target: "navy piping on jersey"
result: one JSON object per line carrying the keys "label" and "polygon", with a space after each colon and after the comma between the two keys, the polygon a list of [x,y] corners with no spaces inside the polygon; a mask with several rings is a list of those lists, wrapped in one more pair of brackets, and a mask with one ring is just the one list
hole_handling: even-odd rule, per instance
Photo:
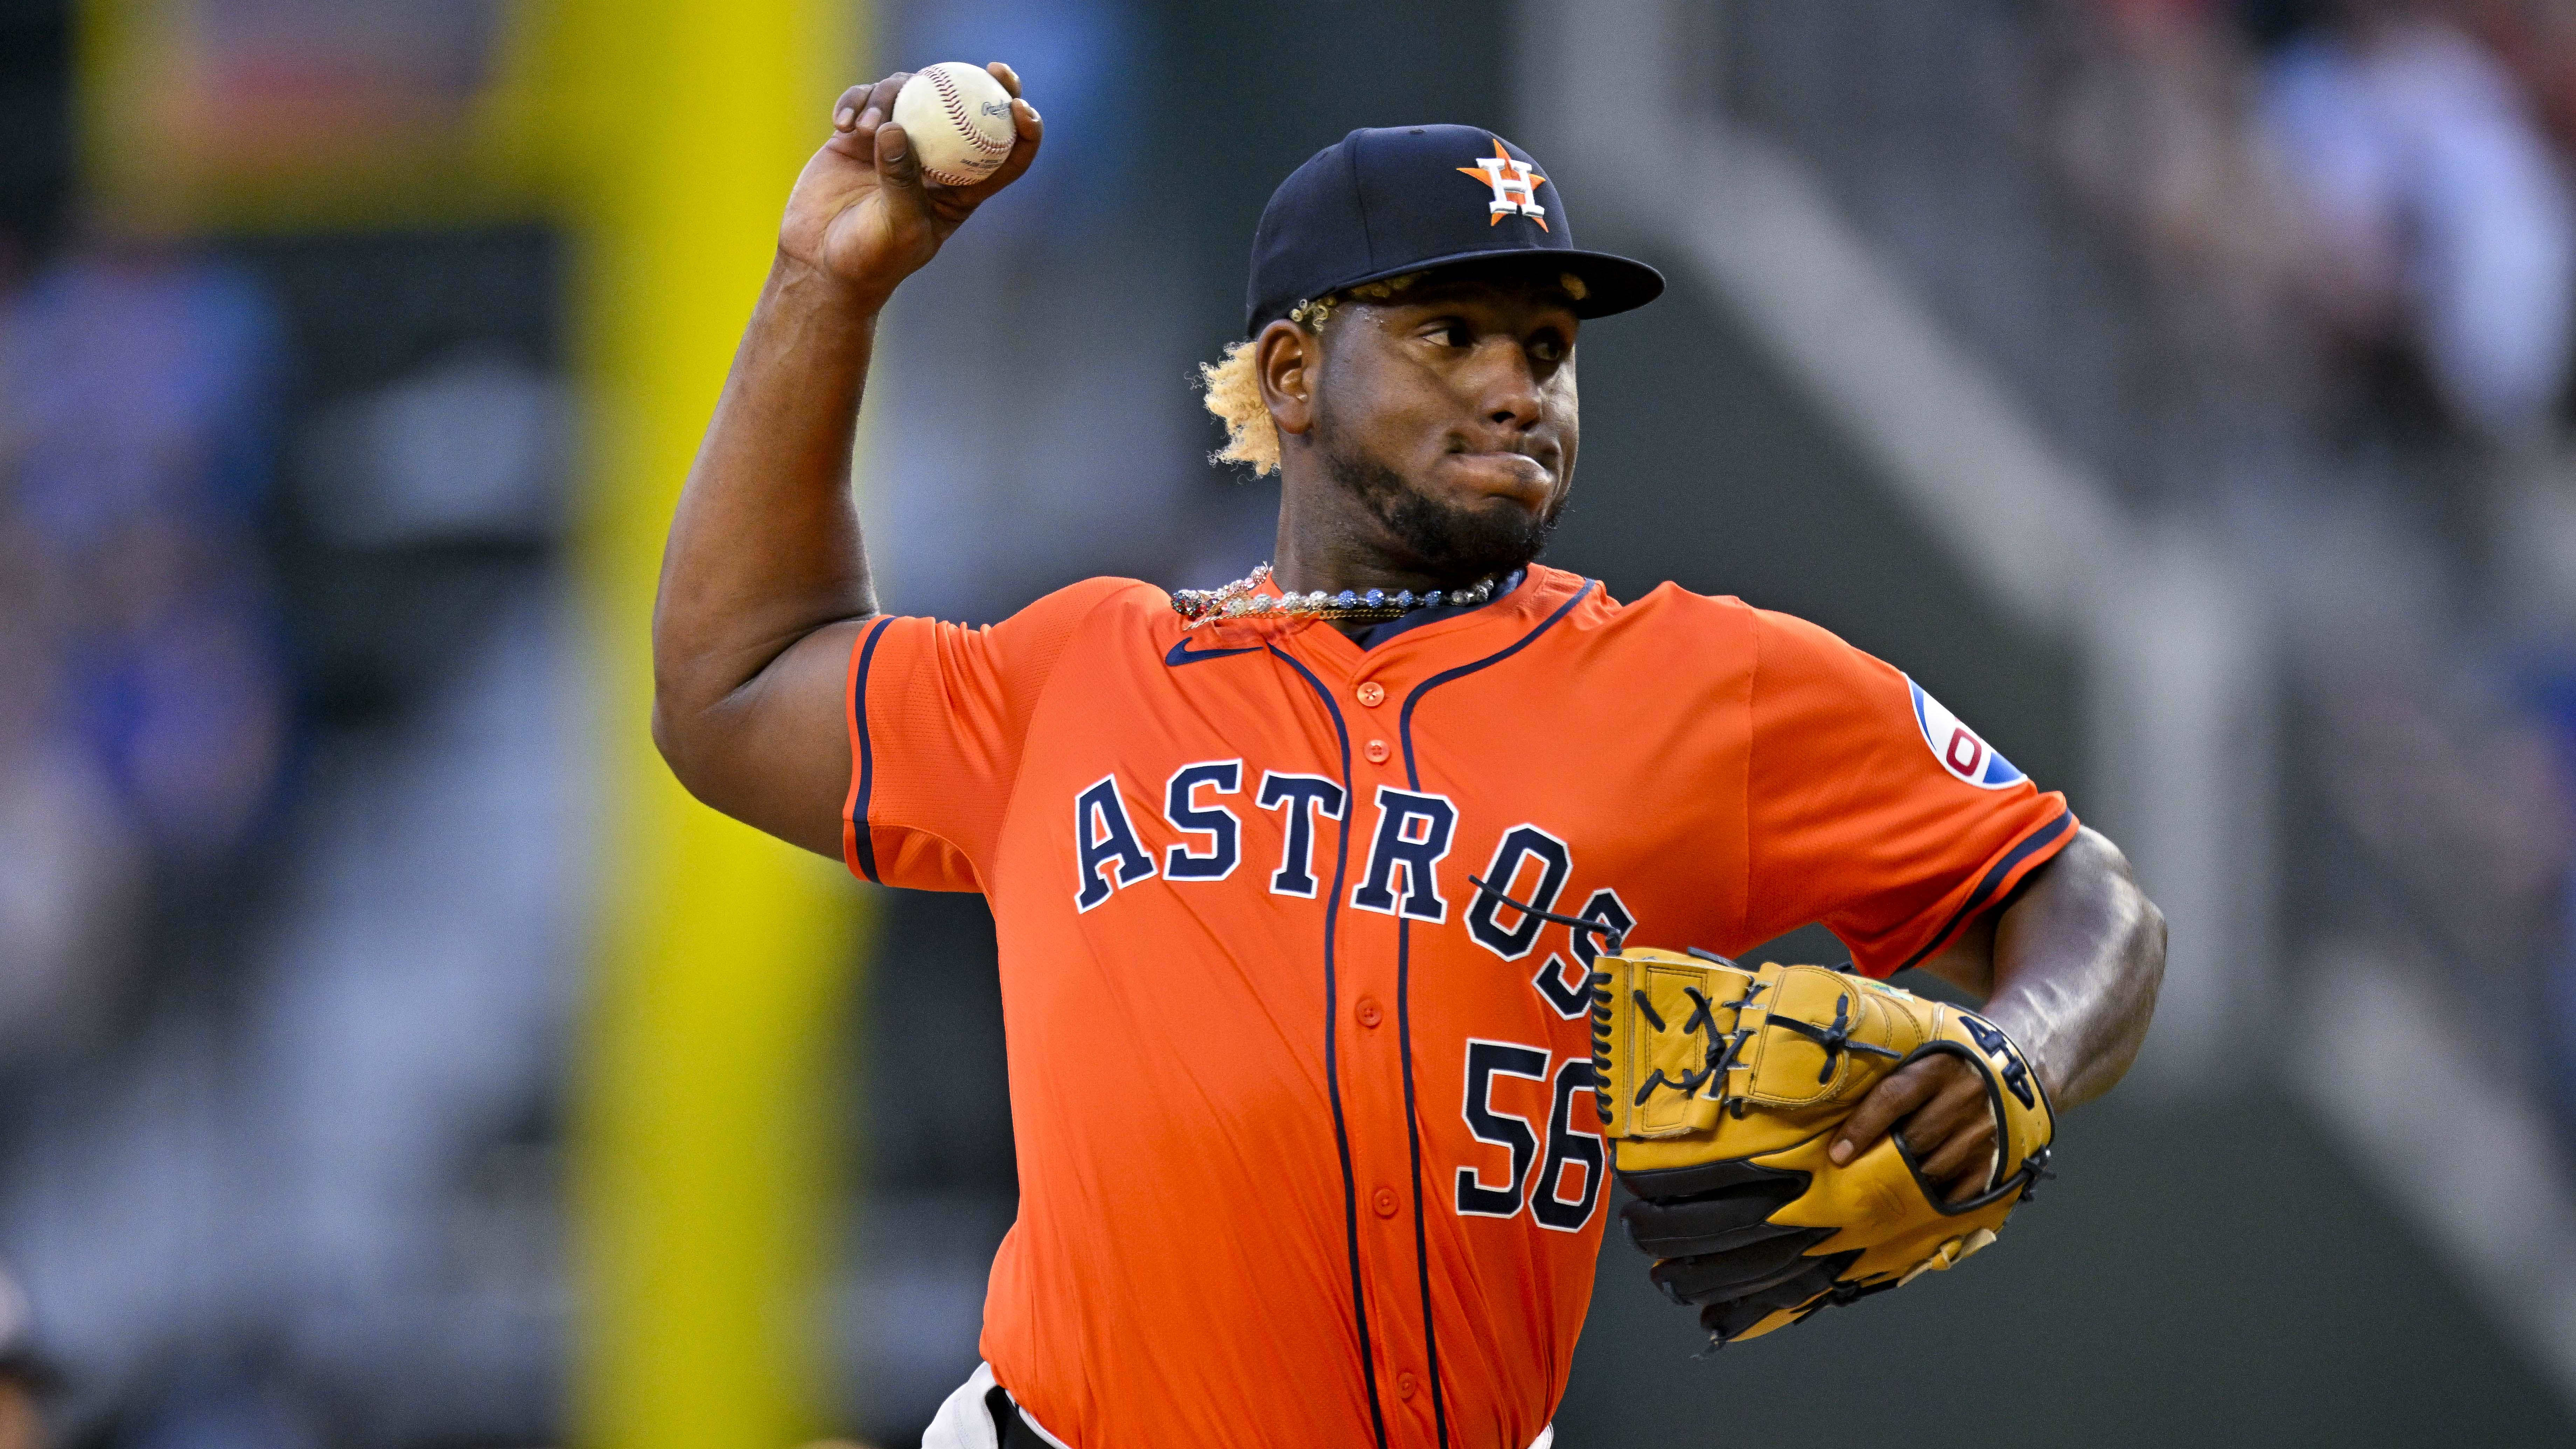
{"label": "navy piping on jersey", "polygon": [[[1429,1279],[1419,1123],[1415,1095],[1409,1012],[1409,939],[1411,920],[1400,917],[1398,1014],[1399,1042],[1412,1161],[1418,1275],[1424,1311],[1425,1348],[1439,1442],[1446,1446],[1445,1394],[1440,1372]],[[1398,719],[1409,790],[1422,790],[1410,727],[1416,707],[1432,689],[1500,662],[1521,651],[1563,619],[1599,585],[1588,579],[1576,594],[1515,643],[1484,658],[1442,672],[1421,683],[1409,695]]]}
{"label": "navy piping on jersey", "polygon": [[1420,786],[1414,758],[1411,723],[1415,708],[1431,690],[1453,680],[1486,668],[1516,654],[1554,626],[1599,586],[1598,581],[1586,580],[1582,588],[1546,619],[1515,643],[1489,656],[1439,673],[1416,687],[1408,697],[1400,716],[1399,728],[1405,754],[1409,788],[1419,791]]}
{"label": "navy piping on jersey", "polygon": [[2023,839],[1992,866],[1953,915],[1923,948],[1896,969],[1901,970],[1917,966],[1947,942],[1960,925],[1988,905],[2005,879],[2024,861],[2064,833],[2072,823],[2071,812],[2061,810],[2050,822]]}
{"label": "navy piping on jersey", "polygon": [[1416,1102],[1409,1015],[1409,919],[1400,917],[1398,943],[1398,1005],[1399,1047],[1411,1166],[1418,1275],[1424,1317],[1425,1351],[1438,1444],[1448,1446],[1444,1394],[1432,1317],[1433,1309],[1427,1263],[1427,1231],[1425,1218],[1421,1140]]}
{"label": "navy piping on jersey", "polygon": [[1386,1449],[1387,1433],[1376,1377],[1362,1277],[1354,1171],[1344,1111],[1340,1095],[1337,1059],[1338,1000],[1335,961],[1335,936],[1338,909],[1346,879],[1350,826],[1357,813],[1351,774],[1349,733],[1332,695],[1312,671],[1277,645],[1265,647],[1302,676],[1332,717],[1341,749],[1341,778],[1345,802],[1339,826],[1333,889],[1326,899],[1324,931],[1325,1047],[1328,1092],[1344,1188],[1346,1229],[1354,1313],[1360,1342],[1361,1360],[1378,1447]]}
{"label": "navy piping on jersey", "polygon": [[858,743],[858,784],[853,796],[851,812],[856,863],[869,882],[880,884],[869,819],[873,777],[872,742],[867,719],[866,693],[874,652],[892,620],[884,617],[871,628],[861,649],[852,690],[851,704]]}
{"label": "navy piping on jersey", "polygon": [[1166,665],[1177,668],[1187,664],[1261,651],[1262,646],[1253,646],[1192,651],[1187,646],[1190,640],[1185,636],[1171,647],[1165,657]]}

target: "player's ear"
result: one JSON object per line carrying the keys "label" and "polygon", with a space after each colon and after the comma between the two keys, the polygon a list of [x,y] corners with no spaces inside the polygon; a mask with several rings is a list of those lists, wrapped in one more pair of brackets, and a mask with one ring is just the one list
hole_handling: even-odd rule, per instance
{"label": "player's ear", "polygon": [[1314,412],[1313,395],[1320,359],[1320,337],[1291,322],[1281,319],[1270,323],[1254,341],[1254,367],[1266,408],[1280,433],[1302,435],[1312,428]]}

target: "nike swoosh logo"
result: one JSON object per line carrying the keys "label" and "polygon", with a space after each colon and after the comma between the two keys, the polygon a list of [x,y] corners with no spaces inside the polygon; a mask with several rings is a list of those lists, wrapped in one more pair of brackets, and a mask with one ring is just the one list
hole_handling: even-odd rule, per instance
{"label": "nike swoosh logo", "polygon": [[1188,648],[1189,640],[1185,638],[1175,643],[1164,658],[1168,666],[1177,667],[1185,664],[1249,653],[1261,652],[1259,646],[1193,651]]}

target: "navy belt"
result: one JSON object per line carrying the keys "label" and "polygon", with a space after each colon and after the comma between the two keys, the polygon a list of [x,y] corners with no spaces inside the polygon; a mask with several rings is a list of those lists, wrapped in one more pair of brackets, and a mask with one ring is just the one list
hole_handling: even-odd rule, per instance
{"label": "navy belt", "polygon": [[988,1391],[984,1401],[992,1419],[1000,1449],[1056,1449],[1023,1416],[1005,1389],[997,1384]]}

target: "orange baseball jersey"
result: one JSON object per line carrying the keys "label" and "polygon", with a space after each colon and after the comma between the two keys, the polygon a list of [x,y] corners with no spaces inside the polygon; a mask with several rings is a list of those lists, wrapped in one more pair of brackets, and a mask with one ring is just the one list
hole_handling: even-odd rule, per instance
{"label": "orange baseball jersey", "polygon": [[1537,566],[1488,606],[1380,628],[1370,648],[1315,620],[1182,626],[1162,589],[1123,579],[1078,583],[987,629],[895,617],[871,622],[852,649],[847,854],[853,870],[887,885],[984,892],[995,916],[1022,1201],[990,1279],[981,1351],[1027,1413],[1075,1449],[1332,1444],[1524,1449],[1546,1429],[1566,1383],[1606,1218],[1605,1153],[1591,1091],[1587,971],[1598,941],[1505,903],[1627,926],[1638,943],[1734,952],[1821,919],[1875,976],[1922,959],[2074,836],[2074,819],[1895,669],[1796,619],[1666,585],[1625,606],[1586,579]]}

